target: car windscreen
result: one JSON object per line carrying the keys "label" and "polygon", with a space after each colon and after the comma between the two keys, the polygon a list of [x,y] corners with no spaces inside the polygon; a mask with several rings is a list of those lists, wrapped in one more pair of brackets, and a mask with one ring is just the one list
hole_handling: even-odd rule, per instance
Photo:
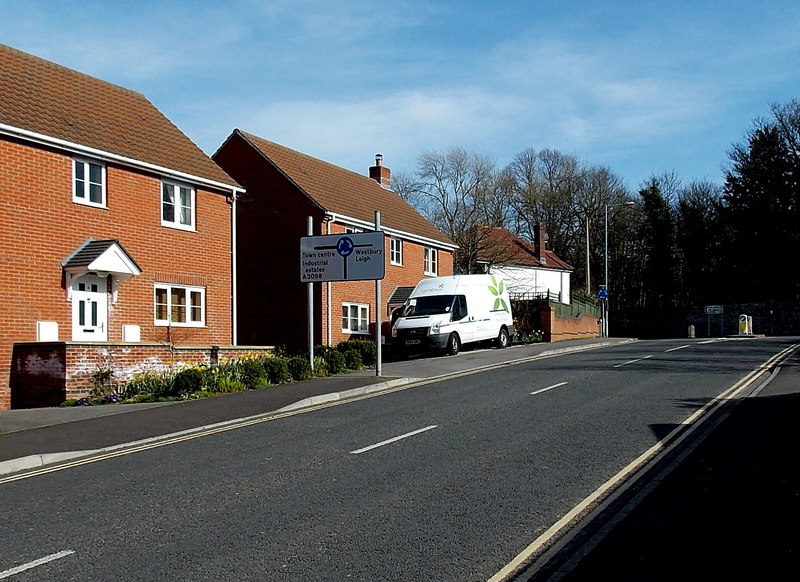
{"label": "car windscreen", "polygon": [[423,316],[450,313],[452,307],[454,295],[437,295],[435,296],[426,296],[409,299],[404,308],[402,315],[406,317],[413,316]]}

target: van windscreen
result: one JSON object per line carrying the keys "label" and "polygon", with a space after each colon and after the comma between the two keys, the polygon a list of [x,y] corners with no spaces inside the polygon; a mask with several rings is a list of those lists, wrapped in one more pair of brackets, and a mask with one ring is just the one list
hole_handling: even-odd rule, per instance
{"label": "van windscreen", "polygon": [[454,295],[437,295],[435,296],[426,296],[409,299],[404,308],[402,315],[406,317],[413,316],[423,316],[450,313],[454,299]]}

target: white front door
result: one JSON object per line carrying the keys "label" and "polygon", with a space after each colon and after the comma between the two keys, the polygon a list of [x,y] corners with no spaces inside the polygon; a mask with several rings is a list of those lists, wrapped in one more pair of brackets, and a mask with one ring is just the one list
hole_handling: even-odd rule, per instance
{"label": "white front door", "polygon": [[73,325],[72,341],[107,341],[107,325],[108,307],[107,280],[93,275],[85,275],[72,282],[72,297],[73,309],[72,313]]}

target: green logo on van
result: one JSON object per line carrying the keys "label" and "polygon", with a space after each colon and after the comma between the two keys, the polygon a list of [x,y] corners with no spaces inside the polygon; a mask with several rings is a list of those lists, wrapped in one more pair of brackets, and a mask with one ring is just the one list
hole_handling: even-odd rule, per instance
{"label": "green logo on van", "polygon": [[504,284],[502,280],[498,281],[496,280],[494,275],[491,275],[492,284],[488,288],[491,293],[496,297],[493,309],[495,311],[503,310],[508,312],[509,309],[505,301],[502,297],[504,290]]}

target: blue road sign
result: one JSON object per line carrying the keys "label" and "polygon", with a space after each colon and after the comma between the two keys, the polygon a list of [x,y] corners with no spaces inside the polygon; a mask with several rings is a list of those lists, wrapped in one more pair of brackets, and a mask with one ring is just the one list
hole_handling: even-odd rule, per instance
{"label": "blue road sign", "polygon": [[607,299],[608,297],[608,290],[605,288],[600,288],[597,293],[598,298],[603,299]]}

